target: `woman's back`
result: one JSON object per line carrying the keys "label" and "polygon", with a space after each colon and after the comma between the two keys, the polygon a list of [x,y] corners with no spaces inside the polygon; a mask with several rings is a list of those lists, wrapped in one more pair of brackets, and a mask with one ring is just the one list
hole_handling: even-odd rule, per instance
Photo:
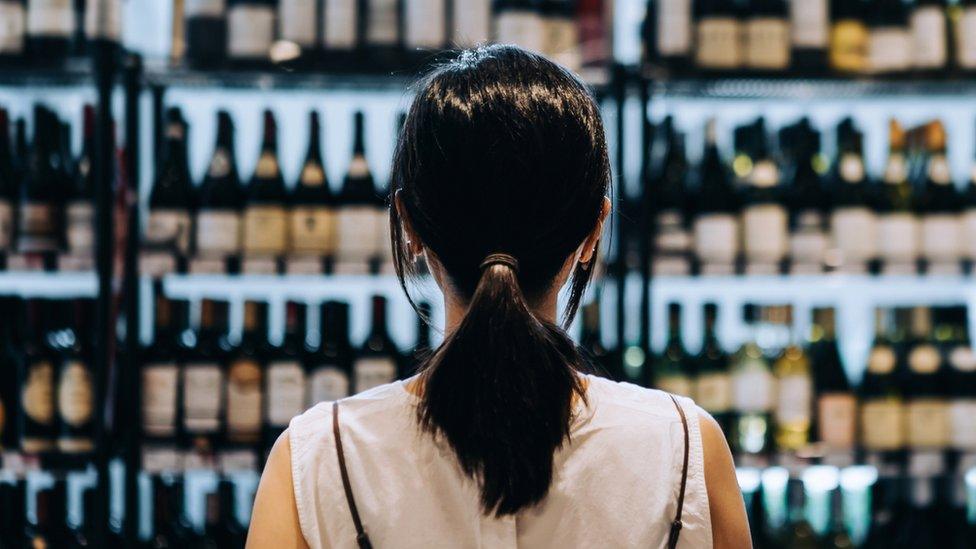
{"label": "woman's back", "polygon": [[[418,428],[415,410],[419,401],[402,382],[378,388],[340,402],[341,439],[356,503],[372,543],[378,547],[427,547],[478,548],[664,547],[676,508],[683,462],[684,436],[680,418],[672,400],[664,393],[586,375],[587,404],[576,407],[569,441],[555,453],[553,481],[546,497],[539,505],[502,518],[487,517],[479,506],[479,485],[461,471],[456,458],[443,440],[436,440]],[[355,530],[343,491],[332,429],[332,404],[323,402],[292,421],[289,431],[294,490],[302,532],[311,549],[356,547]],[[689,421],[689,465],[679,547],[712,547],[712,536],[703,467],[702,441],[697,420]],[[688,399],[679,399],[688,418],[698,418],[697,407]]]}

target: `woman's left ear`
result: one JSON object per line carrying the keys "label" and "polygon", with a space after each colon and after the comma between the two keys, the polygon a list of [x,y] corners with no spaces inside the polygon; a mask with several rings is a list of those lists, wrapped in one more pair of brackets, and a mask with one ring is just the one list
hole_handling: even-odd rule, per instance
{"label": "woman's left ear", "polygon": [[398,189],[394,195],[394,206],[397,211],[398,217],[402,225],[403,232],[407,242],[407,248],[411,257],[416,258],[420,256],[423,252],[423,246],[420,242],[415,233],[409,219],[406,214],[406,210],[403,206],[402,197]]}
{"label": "woman's left ear", "polygon": [[604,229],[604,223],[612,210],[612,204],[609,197],[604,197],[604,199],[600,215],[597,225],[583,243],[579,258],[579,263],[583,265],[588,265],[596,255],[598,246]]}

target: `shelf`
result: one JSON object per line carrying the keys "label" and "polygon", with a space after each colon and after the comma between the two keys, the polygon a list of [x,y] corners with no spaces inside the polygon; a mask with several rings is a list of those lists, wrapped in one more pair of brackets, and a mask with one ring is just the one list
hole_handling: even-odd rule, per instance
{"label": "shelf", "polygon": [[964,98],[976,95],[976,79],[950,79],[942,80],[908,79],[891,80],[823,78],[746,78],[696,78],[652,79],[652,91],[656,96],[668,98],[761,100],[768,99],[829,99],[833,100],[878,97],[951,97]]}
{"label": "shelf", "polygon": [[95,274],[91,272],[23,272],[9,271],[0,273],[0,295],[16,295],[24,297],[44,297],[57,298],[94,297],[97,292],[97,282]]}

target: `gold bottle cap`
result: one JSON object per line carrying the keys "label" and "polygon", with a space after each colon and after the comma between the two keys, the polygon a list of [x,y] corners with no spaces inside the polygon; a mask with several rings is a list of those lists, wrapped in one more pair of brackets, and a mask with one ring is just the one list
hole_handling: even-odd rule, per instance
{"label": "gold bottle cap", "polygon": [[944,151],[946,148],[946,134],[945,129],[941,121],[935,120],[925,125],[925,141],[928,151]]}
{"label": "gold bottle cap", "polygon": [[905,149],[907,137],[904,129],[896,119],[889,119],[889,133],[890,149],[893,151],[901,151]]}

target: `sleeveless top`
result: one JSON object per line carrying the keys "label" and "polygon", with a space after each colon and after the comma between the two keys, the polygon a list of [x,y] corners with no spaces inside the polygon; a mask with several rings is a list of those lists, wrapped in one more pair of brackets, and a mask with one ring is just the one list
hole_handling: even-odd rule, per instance
{"label": "sleeveless top", "polygon": [[[570,439],[554,455],[554,475],[548,495],[540,504],[512,516],[497,518],[482,515],[477,482],[463,474],[448,444],[419,430],[415,412],[419,399],[407,390],[405,381],[384,385],[341,401],[341,440],[353,493],[369,539],[376,548],[429,548],[434,547],[498,549],[517,548],[664,548],[676,509],[684,454],[684,433],[678,412],[667,393],[587,375],[587,405],[580,404],[574,415]],[[343,490],[333,434],[331,403],[321,403],[290,421],[289,432],[293,485],[301,530],[310,548],[356,549],[356,533]],[[711,548],[711,524],[704,476],[703,453],[696,406],[690,399],[677,397],[689,421],[689,465],[678,548]]]}

